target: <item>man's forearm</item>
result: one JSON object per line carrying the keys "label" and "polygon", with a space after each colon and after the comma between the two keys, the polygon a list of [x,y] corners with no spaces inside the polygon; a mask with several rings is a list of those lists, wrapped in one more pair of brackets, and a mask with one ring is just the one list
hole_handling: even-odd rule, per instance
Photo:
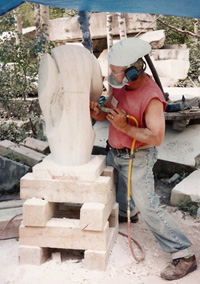
{"label": "man's forearm", "polygon": [[138,128],[129,124],[127,124],[126,127],[125,127],[119,130],[136,140],[153,146],[159,146],[162,142],[163,135],[160,134],[162,133],[157,132],[155,133],[150,130],[151,129],[145,128]]}

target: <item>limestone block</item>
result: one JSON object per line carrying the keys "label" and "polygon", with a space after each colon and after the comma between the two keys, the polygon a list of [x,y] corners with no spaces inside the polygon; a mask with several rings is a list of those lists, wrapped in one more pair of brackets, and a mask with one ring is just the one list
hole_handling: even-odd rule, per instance
{"label": "limestone block", "polygon": [[83,230],[88,231],[86,230],[93,231],[102,231],[110,215],[112,210],[115,203],[116,196],[115,195],[115,190],[111,191],[111,196],[109,201],[107,204],[97,203],[84,203],[80,211],[80,228]]}
{"label": "limestone block", "polygon": [[164,140],[161,145],[161,146],[158,147],[158,157],[160,160],[164,160],[177,163],[194,167],[195,165],[195,158],[199,153],[200,137],[199,132],[200,134],[200,125],[196,124],[198,125],[191,125],[187,126],[183,132],[176,131],[172,130],[170,126],[167,126],[166,128]]}
{"label": "limestone block", "polygon": [[185,44],[168,44],[170,45],[165,45],[164,48],[167,49],[187,49],[187,45]]}
{"label": "limestone block", "polygon": [[38,152],[45,154],[49,153],[49,148],[48,143],[47,141],[43,141],[36,139],[35,139],[31,137],[27,137],[24,141],[19,144],[22,145],[26,147],[37,151]]}
{"label": "limestone block", "polygon": [[46,200],[35,198],[31,198],[33,199],[26,200],[23,206],[23,222],[24,226],[33,226],[44,227],[49,220],[50,220],[54,213],[56,208],[56,203],[51,203]]}
{"label": "limestone block", "polygon": [[19,230],[20,240],[19,238],[20,245],[27,245],[52,248],[75,249],[85,250],[87,249],[98,250],[106,250],[109,242],[109,226],[107,222],[102,232],[84,231],[80,229],[80,221],[75,219],[69,219],[65,218],[61,219],[57,218],[53,218],[47,222],[46,227],[26,227],[23,225],[21,225]]}
{"label": "limestone block", "polygon": [[97,100],[101,95],[103,86],[100,66],[96,58],[85,48],[81,46],[71,44],[56,47],[52,50],[51,55],[46,54],[41,63],[38,76],[38,88],[39,102],[45,120],[46,134],[54,163],[62,165],[69,166],[81,165],[89,162],[95,136],[91,121],[89,105],[90,99]]}
{"label": "limestone block", "polygon": [[[179,79],[170,77],[161,76],[159,75],[160,80],[163,87],[172,87],[178,83]],[[146,73],[150,74],[149,72]]]}
{"label": "limestone block", "polygon": [[86,163],[82,165],[73,166],[69,166],[57,165],[53,160],[52,156],[50,155],[44,159],[42,163],[37,164],[32,170],[35,178],[38,179],[53,179],[62,180],[85,181],[95,181],[102,173],[105,168],[106,164],[106,156],[102,155],[92,155],[89,161]]}
{"label": "limestone block", "polygon": [[151,51],[151,57],[155,60],[164,60],[171,59],[180,60],[189,61],[189,49],[155,49]]}
{"label": "limestone block", "polygon": [[90,250],[86,250],[84,256],[84,266],[86,269],[95,270],[105,270],[108,262],[111,251],[117,238],[118,233],[118,229],[117,227],[115,228],[110,228],[110,232],[109,243],[107,249],[104,251]]}
{"label": "limestone block", "polygon": [[44,159],[45,155],[42,154],[35,151],[31,149],[29,149],[23,146],[19,146],[19,145],[8,140],[2,140],[4,141],[0,141],[0,154],[2,154],[7,155],[11,153],[16,157],[22,162],[27,165],[31,167],[40,162]]}
{"label": "limestone block", "polygon": [[20,178],[26,174],[30,168],[21,163],[8,159],[4,157],[0,156],[0,185],[1,189],[8,190],[14,189],[13,188],[14,186],[19,184]]}
{"label": "limestone block", "polygon": [[194,99],[196,97],[200,97],[200,88],[192,88],[170,87],[169,88],[165,87],[164,90],[165,92],[169,93],[169,98],[172,102],[173,101],[181,100],[183,95],[187,101],[190,100]]}
{"label": "limestone block", "polygon": [[115,188],[114,177],[114,168],[110,166],[107,166],[104,170],[102,174],[102,176],[107,176],[111,177],[112,181],[112,188]]}
{"label": "limestone block", "polygon": [[20,181],[20,198],[24,200],[25,199],[29,199],[34,197],[38,198],[42,198],[50,202],[82,203],[89,202],[96,202],[98,199],[98,202],[106,204],[109,200],[112,183],[111,177],[100,176],[93,182],[83,182],[70,180],[46,179],[35,179],[33,174],[29,173],[24,176]]}
{"label": "limestone block", "polygon": [[200,202],[200,181],[199,183],[200,177],[200,169],[198,169],[190,174],[189,176],[184,179],[173,188],[170,201],[171,205],[178,205],[181,200],[185,198],[188,198],[192,200],[190,201],[196,202]]}
{"label": "limestone block", "polygon": [[[82,38],[82,34],[80,28],[78,20],[78,15],[73,17],[68,17],[55,19],[49,21],[49,36],[51,41],[60,40],[81,40]],[[136,33],[140,31],[146,31],[156,29],[156,15],[147,14],[125,13],[126,26],[126,30],[127,34]],[[106,12],[102,13],[90,13],[90,30],[92,39],[99,38],[107,38],[106,19]],[[113,14],[113,24],[112,31],[113,35],[119,35],[119,25],[118,21],[117,14]]]}
{"label": "limestone block", "polygon": [[18,251],[19,259],[19,263],[21,264],[40,265],[46,261],[49,258],[50,254],[50,249],[46,248],[42,248],[37,246],[21,245],[20,244]]}
{"label": "limestone block", "polygon": [[166,37],[165,36],[165,31],[163,30],[157,30],[155,31],[150,31],[145,33],[138,36],[138,38],[142,39],[150,43],[153,49],[158,49],[163,47],[165,42]]}
{"label": "limestone block", "polygon": [[196,168],[200,168],[200,154],[196,156],[195,159],[195,166]]}
{"label": "limestone block", "polygon": [[60,264],[62,262],[61,259],[61,253],[59,252],[53,252],[51,255],[52,260],[56,262],[58,264]]}
{"label": "limestone block", "polygon": [[[189,69],[190,65],[189,61],[181,60],[170,59],[164,60],[153,60],[152,58],[152,61],[157,71],[158,75],[162,77],[166,77],[183,80],[184,79],[186,79]],[[149,68],[147,68],[146,72],[151,75],[151,72]]]}

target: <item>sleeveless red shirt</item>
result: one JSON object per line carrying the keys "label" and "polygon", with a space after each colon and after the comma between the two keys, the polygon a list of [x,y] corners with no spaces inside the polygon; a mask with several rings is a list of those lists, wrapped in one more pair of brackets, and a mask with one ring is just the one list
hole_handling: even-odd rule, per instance
{"label": "sleeveless red shirt", "polygon": [[[156,83],[152,78],[148,76],[148,79],[139,89],[131,91],[127,91],[125,86],[121,89],[114,89],[113,87],[112,95],[114,98],[111,102],[111,108],[118,108],[124,110],[128,114],[135,117],[138,121],[140,129],[145,127],[144,113],[149,103],[152,99],[157,99],[163,103],[163,112],[166,106],[166,102],[162,92]],[[117,129],[110,123],[109,132],[109,144],[114,148],[120,149],[126,147],[131,148],[133,140],[134,139]],[[136,140],[135,147],[136,148],[146,145],[147,144]],[[135,122],[132,119],[128,118],[128,123],[135,126]]]}

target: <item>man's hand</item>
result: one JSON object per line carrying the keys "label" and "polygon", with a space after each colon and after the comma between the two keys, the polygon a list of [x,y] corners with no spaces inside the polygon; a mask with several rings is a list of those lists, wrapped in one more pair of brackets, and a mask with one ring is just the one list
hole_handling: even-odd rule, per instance
{"label": "man's hand", "polygon": [[91,115],[95,120],[95,117],[99,115],[100,111],[100,109],[98,107],[98,102],[94,101],[90,101],[90,111]]}
{"label": "man's hand", "polygon": [[98,102],[94,101],[90,101],[90,114],[93,119],[97,121],[102,121],[106,120],[106,113],[102,112],[101,111],[98,107]]}
{"label": "man's hand", "polygon": [[122,131],[127,125],[127,120],[125,111],[121,110],[120,110],[117,108],[113,109],[109,109],[109,113],[106,118],[110,121],[115,128]]}

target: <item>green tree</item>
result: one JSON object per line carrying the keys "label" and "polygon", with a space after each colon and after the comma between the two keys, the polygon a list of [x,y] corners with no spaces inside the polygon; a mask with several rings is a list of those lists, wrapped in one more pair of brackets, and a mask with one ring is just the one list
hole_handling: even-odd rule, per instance
{"label": "green tree", "polygon": [[[157,23],[157,29],[163,29],[165,30],[166,38],[166,44],[182,44],[184,40],[188,47],[194,42],[194,38],[192,36],[178,32],[179,31],[174,30],[167,26],[167,25],[171,26],[170,25],[175,27],[183,31],[187,31],[194,32],[194,19],[192,18],[181,17],[169,16],[160,16]],[[159,21],[159,19],[165,23],[165,24]]]}
{"label": "green tree", "polygon": [[[158,20],[157,25],[157,29],[163,29],[165,30],[166,38],[165,44],[181,44],[184,42],[190,50],[190,68],[189,70],[187,79],[183,81],[179,81],[178,85],[176,86],[185,87],[194,87],[194,85],[198,87],[200,86],[199,78],[200,74],[200,39],[193,36],[187,33],[183,33],[173,29],[169,27],[172,26],[180,30],[187,32],[194,33],[194,20],[193,18],[189,18],[169,16],[161,16]],[[160,23],[159,19],[165,23],[166,24]]]}

